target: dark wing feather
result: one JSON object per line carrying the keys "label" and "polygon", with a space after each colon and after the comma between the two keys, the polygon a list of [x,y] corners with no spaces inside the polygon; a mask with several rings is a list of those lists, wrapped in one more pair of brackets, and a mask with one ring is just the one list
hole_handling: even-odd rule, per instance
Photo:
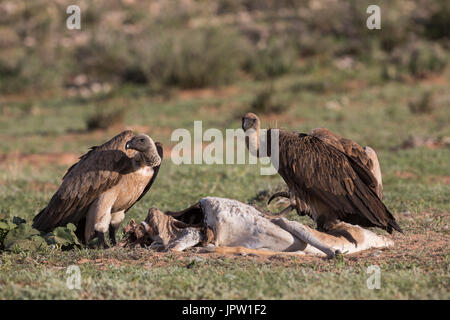
{"label": "dark wing feather", "polygon": [[333,146],[316,137],[283,131],[279,132],[280,146],[279,173],[288,185],[290,189],[295,191],[299,197],[310,205],[315,205],[315,199],[327,207],[325,214],[330,214],[336,219],[347,221],[360,221],[359,218],[371,225],[380,227],[389,230],[395,229],[401,231],[394,218],[376,194],[374,188],[366,183],[371,180],[367,177],[368,169],[362,166],[350,156]]}
{"label": "dark wing feather", "polygon": [[[145,195],[151,187],[156,179],[157,176],[160,168],[161,164],[153,168],[153,172],[154,171],[151,179],[139,197],[125,212],[126,212],[137,202],[141,200],[144,195],[145,197]],[[162,164],[163,156],[163,147],[161,143],[157,142],[155,142],[155,143],[159,157],[161,158],[161,162]]]}
{"label": "dark wing feather", "polygon": [[351,158],[351,160],[355,170],[357,170],[359,174],[365,183],[378,193],[377,187],[378,181],[372,172],[374,164],[365,151],[359,144],[349,139],[344,138],[336,134],[325,128],[316,128],[311,131],[309,135],[319,138],[323,142],[335,148],[344,153],[347,157]]}
{"label": "dark wing feather", "polygon": [[133,152],[125,151],[125,143],[134,136],[132,131],[128,130],[121,133],[102,145],[100,146],[92,147],[90,151],[81,157],[77,163],[70,167],[63,178],[63,182],[48,204],[33,220],[33,227],[42,231],[48,231],[58,226],[62,226],[68,223],[77,223],[86,213],[91,203],[101,194],[115,185],[119,183],[122,173],[126,173],[131,163],[129,156],[133,156]]}

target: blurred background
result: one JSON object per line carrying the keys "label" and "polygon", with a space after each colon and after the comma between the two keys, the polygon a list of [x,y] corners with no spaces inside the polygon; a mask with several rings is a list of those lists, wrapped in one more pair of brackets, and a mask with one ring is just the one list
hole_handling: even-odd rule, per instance
{"label": "blurred background", "polygon": [[[425,184],[443,184],[447,193],[449,178],[448,165],[450,137],[449,48],[450,4],[445,0],[393,0],[389,1],[315,0],[156,0],[150,1],[120,0],[73,1],[57,0],[1,0],[0,8],[0,159],[3,200],[0,209],[9,215],[22,206],[24,199],[13,191],[33,190],[27,214],[37,211],[56,189],[65,170],[93,145],[102,143],[125,128],[147,133],[164,144],[166,161],[175,142],[170,141],[171,132],[178,127],[193,130],[193,120],[203,120],[203,128],[238,128],[243,114],[251,110],[261,116],[264,127],[279,127],[306,132],[317,127],[326,127],[363,145],[370,145],[379,153],[386,184],[392,183],[393,189],[385,188],[388,193],[398,187],[398,196],[392,200],[400,210],[407,210],[410,205],[400,197],[406,190],[397,182],[405,180],[412,189],[422,186],[433,198],[442,191],[431,190]],[[257,197],[260,190],[279,187],[279,177],[261,178],[258,170],[243,166],[219,168],[187,166],[176,167],[167,161],[166,174],[162,170],[160,188],[196,201],[199,196],[210,194],[233,197],[243,201]],[[381,30],[370,30],[366,27],[367,7],[373,3],[381,7]],[[68,30],[66,8],[74,3],[81,8],[81,30]],[[243,193],[226,183],[245,183],[249,175],[261,183]],[[183,177],[188,189],[178,190],[163,178]],[[157,202],[164,207],[171,202],[157,197]],[[424,207],[436,207],[425,202]]]}

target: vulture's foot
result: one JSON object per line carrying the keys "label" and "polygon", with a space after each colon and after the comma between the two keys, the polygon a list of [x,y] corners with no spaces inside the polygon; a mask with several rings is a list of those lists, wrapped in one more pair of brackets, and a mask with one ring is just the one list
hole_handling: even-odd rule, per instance
{"label": "vulture's foot", "polygon": [[96,233],[97,235],[97,244],[95,246],[96,249],[106,249],[110,248],[109,246],[105,241],[105,234],[97,231]]}
{"label": "vulture's foot", "polygon": [[269,199],[267,204],[269,205],[274,198],[283,197],[289,199],[290,199],[291,204],[290,205],[274,215],[281,216],[295,209],[295,204],[290,197],[290,193],[285,191],[281,191],[283,192],[278,192],[272,195]]}
{"label": "vulture's foot", "polygon": [[116,235],[118,228],[116,228],[111,225],[110,224],[109,231],[109,238],[112,246],[116,246],[117,245],[116,236]]}

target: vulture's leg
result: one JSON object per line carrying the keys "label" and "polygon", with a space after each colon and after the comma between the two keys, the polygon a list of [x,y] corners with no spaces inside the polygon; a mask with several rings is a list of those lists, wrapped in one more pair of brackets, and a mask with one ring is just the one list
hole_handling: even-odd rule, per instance
{"label": "vulture's leg", "polygon": [[108,233],[111,245],[113,246],[117,246],[116,235],[118,228],[116,228],[111,224],[110,224]]}
{"label": "vulture's leg", "polygon": [[112,214],[111,215],[111,220],[109,228],[109,236],[112,246],[114,246],[117,244],[116,239],[116,234],[119,227],[125,216],[124,211],[123,209],[122,211],[116,212]]}
{"label": "vulture's leg", "polygon": [[85,231],[85,237],[87,241],[91,238],[94,232],[98,239],[97,248],[108,248],[105,242],[104,234],[108,231],[111,220],[111,209],[116,199],[114,192],[105,192],[98,198],[93,202],[89,208],[87,215]]}
{"label": "vulture's leg", "polygon": [[334,250],[329,246],[325,244],[320,240],[307,228],[303,225],[295,221],[290,221],[284,218],[277,219],[272,219],[271,221],[283,229],[287,231],[302,241],[318,249],[326,254],[328,258],[333,258],[340,252]]}
{"label": "vulture's leg", "polygon": [[105,249],[109,248],[105,241],[105,233],[99,232],[100,231],[96,231],[96,235],[98,240],[96,247],[98,249]]}

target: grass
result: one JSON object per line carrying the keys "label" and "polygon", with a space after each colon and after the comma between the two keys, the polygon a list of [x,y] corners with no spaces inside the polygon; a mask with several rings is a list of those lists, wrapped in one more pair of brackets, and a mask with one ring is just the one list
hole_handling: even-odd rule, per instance
{"label": "grass", "polygon": [[[396,247],[384,250],[370,250],[338,260],[311,258],[233,256],[187,253],[157,253],[142,249],[114,249],[103,251],[80,249],[62,252],[56,249],[37,252],[0,252],[0,299],[79,299],[236,299],[450,299],[449,255],[450,171],[449,166],[450,148],[443,146],[393,150],[411,135],[450,137],[450,97],[448,93],[450,74],[448,69],[438,78],[415,80],[410,82],[380,81],[380,68],[367,64],[356,72],[338,69],[327,63],[311,61],[319,66],[305,70],[299,65],[295,70],[276,79],[277,97],[288,102],[290,107],[282,114],[262,115],[263,126],[276,126],[306,132],[315,127],[326,127],[363,145],[371,145],[378,153],[383,174],[385,204],[390,208],[405,231],[404,235],[392,234]],[[242,80],[232,86],[214,89],[175,91],[171,97],[145,92],[135,87],[127,87],[105,98],[108,105],[127,108],[123,124],[103,130],[86,132],[86,119],[96,114],[97,101],[95,96],[83,99],[41,95],[0,96],[0,216],[21,216],[29,221],[48,201],[57,188],[66,169],[89,147],[103,142],[126,127],[148,134],[165,145],[166,155],[158,178],[150,193],[130,210],[124,223],[130,219],[143,220],[151,206],[173,211],[185,208],[207,195],[232,198],[245,202],[254,201],[258,206],[265,208],[266,197],[256,197],[264,192],[284,189],[284,184],[279,176],[260,176],[258,166],[242,165],[173,165],[168,155],[175,143],[170,141],[171,132],[177,128],[186,128],[193,132],[193,120],[203,120],[203,129],[214,127],[221,130],[240,127],[240,116],[249,110],[251,103],[267,83],[258,81]],[[434,96],[434,107],[429,113],[413,113],[409,111],[408,102],[420,100],[425,91]],[[81,290],[68,290],[66,268],[74,264],[80,267],[82,277]],[[367,289],[367,267],[374,264],[381,267],[381,290]],[[292,212],[288,217],[313,225],[309,218],[298,218]]]}

